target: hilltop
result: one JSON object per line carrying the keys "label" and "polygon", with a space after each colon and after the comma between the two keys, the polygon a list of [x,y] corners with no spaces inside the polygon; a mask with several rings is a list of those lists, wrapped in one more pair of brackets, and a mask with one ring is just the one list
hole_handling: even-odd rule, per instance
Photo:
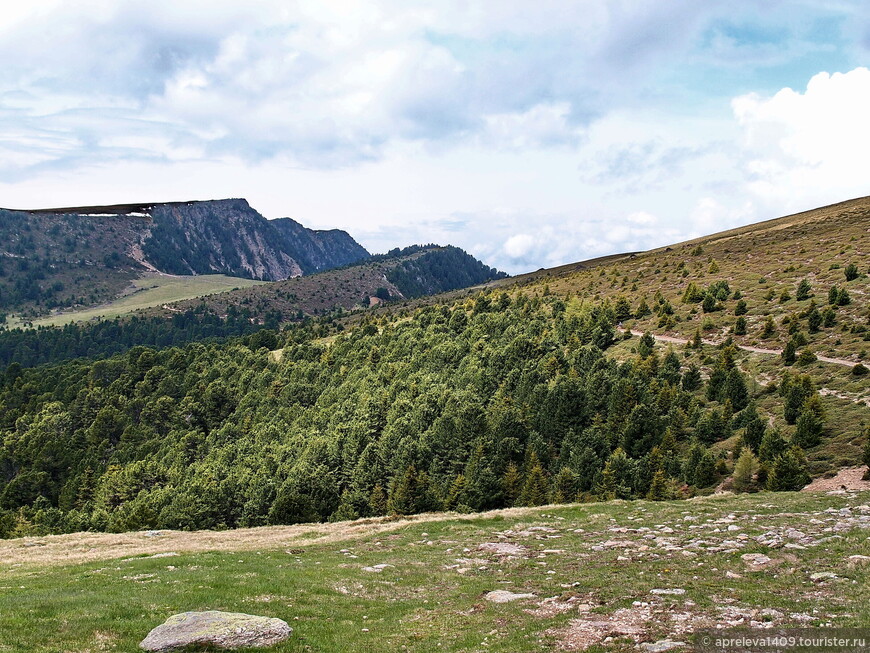
{"label": "hilltop", "polygon": [[248,317],[262,324],[268,314],[280,314],[283,321],[377,306],[390,302],[398,302],[481,285],[508,277],[503,273],[487,266],[459,248],[451,246],[426,245],[409,247],[371,258],[358,264],[313,275],[291,279],[267,285],[244,288],[197,299],[173,303],[148,313],[166,315],[199,307],[219,315],[243,312]]}
{"label": "hilltop", "polygon": [[717,343],[730,336],[737,344],[777,351],[792,343],[798,355],[805,348],[822,355],[847,359],[854,363],[867,361],[870,338],[870,277],[870,196],[749,225],[649,251],[620,254],[519,276],[492,285],[504,288],[514,284],[528,290],[547,286],[550,293],[610,302],[624,327],[689,341],[698,330],[702,338]]}
{"label": "hilltop", "polygon": [[32,317],[54,309],[91,306],[118,298],[131,282],[150,272],[177,275],[223,274],[248,279],[274,281],[342,266],[367,258],[370,254],[343,230],[313,231],[290,219],[267,220],[242,199],[219,200],[44,209],[24,211],[0,209],[0,314],[16,311]]}

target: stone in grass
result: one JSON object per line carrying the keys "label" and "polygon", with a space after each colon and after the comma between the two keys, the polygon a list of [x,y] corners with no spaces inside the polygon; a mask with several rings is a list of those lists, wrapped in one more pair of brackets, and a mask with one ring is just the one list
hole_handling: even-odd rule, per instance
{"label": "stone in grass", "polygon": [[519,556],[525,554],[528,550],[527,548],[521,545],[505,542],[487,542],[479,545],[478,549],[498,555],[513,556]]}
{"label": "stone in grass", "polygon": [[394,567],[395,566],[390,564],[384,563],[371,566],[362,567],[362,570],[367,572],[374,573],[380,573],[385,569]]}
{"label": "stone in grass", "polygon": [[487,593],[484,598],[489,601],[495,603],[506,603],[518,600],[533,598],[535,598],[535,595],[530,593],[514,593],[504,590],[495,590]]}
{"label": "stone in grass", "polygon": [[288,638],[293,630],[283,620],[240,613],[232,613],[215,611],[189,612],[174,615],[168,618],[165,623],[153,629],[139,645],[144,651],[155,652],[171,651],[190,646],[201,646],[208,645],[223,649],[254,648],[271,646]]}
{"label": "stone in grass", "polygon": [[647,653],[662,653],[669,650],[680,647],[685,646],[685,642],[666,639],[651,643],[640,643],[639,648]]}
{"label": "stone in grass", "polygon": [[651,589],[650,593],[654,595],[682,595],[686,593],[686,590],[681,588],[659,588],[655,589]]}

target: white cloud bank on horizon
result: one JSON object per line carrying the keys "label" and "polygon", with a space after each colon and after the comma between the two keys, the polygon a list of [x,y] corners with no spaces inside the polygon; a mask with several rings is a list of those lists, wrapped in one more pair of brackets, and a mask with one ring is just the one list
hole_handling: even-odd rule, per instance
{"label": "white cloud bank on horizon", "polygon": [[46,206],[243,196],[268,217],[291,216],[312,227],[343,227],[374,252],[417,242],[450,242],[511,273],[622,251],[639,250],[757,220],[870,193],[862,159],[870,140],[864,121],[870,109],[870,72],[864,67],[870,42],[861,30],[870,12],[861,2],[772,4],[762,18],[748,1],[720,7],[714,3],[508,0],[498,4],[446,0],[436,3],[255,0],[247,3],[187,1],[38,0],[8,8],[0,19],[0,205]]}

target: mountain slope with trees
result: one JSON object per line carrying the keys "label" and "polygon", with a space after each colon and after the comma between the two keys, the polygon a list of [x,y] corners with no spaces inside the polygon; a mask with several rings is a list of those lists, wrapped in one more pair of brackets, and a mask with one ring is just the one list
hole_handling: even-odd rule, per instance
{"label": "mountain slope with trees", "polygon": [[[656,251],[518,279],[497,279],[473,296],[424,298],[422,306],[378,302],[379,287],[367,300],[374,309],[343,317],[334,311],[283,329],[263,330],[226,343],[198,343],[161,349],[140,347],[104,360],[24,369],[10,365],[0,383],[0,533],[12,535],[92,529],[116,531],[146,528],[217,528],[341,519],[448,509],[460,511],[577,500],[687,497],[724,487],[739,491],[800,489],[813,477],[860,464],[870,450],[870,378],[864,366],[824,365],[795,345],[796,360],[738,350],[736,318],[748,316],[793,339],[826,338],[847,357],[866,334],[865,269],[867,202],[860,201]],[[453,268],[464,253],[446,248],[416,247],[323,275],[343,275],[349,297],[361,304],[355,284],[363,276],[387,291],[427,292],[425,257],[444,256],[456,284],[469,280]],[[315,276],[232,293],[228,304],[199,304],[202,313],[251,325],[279,306],[282,295],[258,295],[277,288],[292,303],[293,284],[317,282]],[[686,346],[663,347],[652,334],[699,322]],[[807,278],[810,288],[796,282],[795,298],[763,299],[793,277]],[[314,283],[315,306],[341,306]],[[618,332],[620,324],[647,327],[640,339]],[[840,302],[843,287],[852,301]]]}
{"label": "mountain slope with trees", "polygon": [[242,199],[208,201],[119,205],[26,211],[0,210],[0,314],[15,311],[31,317],[56,309],[94,305],[116,298],[131,281],[147,270],[179,275],[220,273],[245,278],[273,281],[347,265],[368,258],[369,253],[343,230],[313,231],[287,218],[274,221],[267,220]]}
{"label": "mountain slope with trees", "polygon": [[624,363],[605,353],[618,342],[612,308],[575,299],[484,294],[451,307],[426,307],[409,316],[373,321],[323,340],[324,331],[303,327],[288,331],[281,360],[255,345],[202,345],[156,350],[141,347],[105,361],[6,372],[0,392],[3,444],[0,455],[0,520],[7,535],[49,531],[235,527],[447,509],[470,510],[598,498],[674,498],[713,487],[734,471],[741,457],[745,488],[797,489],[809,480],[804,448],[813,446],[827,420],[825,405],[810,378],[784,374],[775,392],[774,409],[783,425],[771,425],[757,408],[767,391],[748,383],[733,346],[694,360],[643,341]]}

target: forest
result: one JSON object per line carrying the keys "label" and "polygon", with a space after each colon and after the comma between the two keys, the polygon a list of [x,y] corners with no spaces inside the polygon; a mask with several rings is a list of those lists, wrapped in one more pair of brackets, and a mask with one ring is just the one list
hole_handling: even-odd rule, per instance
{"label": "forest", "polygon": [[[656,350],[652,336],[635,339],[634,354],[621,361],[605,353],[624,336],[615,330],[616,314],[611,303],[551,295],[483,293],[451,305],[430,305],[411,312],[367,318],[353,330],[326,332],[323,325],[304,324],[263,339],[157,348],[139,346],[113,358],[23,369],[12,365],[0,380],[0,533],[5,537],[55,532],[225,528],[447,510],[471,511],[510,506],[616,498],[671,499],[709,492],[728,475],[735,491],[798,489],[809,480],[803,450],[819,442],[827,418],[811,378],[788,370],[776,381],[752,391],[735,360],[739,351],[728,341],[702,357],[687,350]],[[787,428],[771,428],[756,407],[757,393],[775,394]],[[280,358],[269,350],[284,345]]]}
{"label": "forest", "polygon": [[267,329],[275,330],[283,319],[280,311],[266,311],[262,325],[251,320],[250,311],[245,308],[230,311],[225,319],[200,306],[168,316],[133,316],[89,323],[71,323],[59,326],[0,330],[0,364],[4,367],[14,364],[24,367],[29,367],[79,358],[99,359],[124,352],[135,346],[166,347],[201,341],[222,341],[229,338],[251,334]]}

